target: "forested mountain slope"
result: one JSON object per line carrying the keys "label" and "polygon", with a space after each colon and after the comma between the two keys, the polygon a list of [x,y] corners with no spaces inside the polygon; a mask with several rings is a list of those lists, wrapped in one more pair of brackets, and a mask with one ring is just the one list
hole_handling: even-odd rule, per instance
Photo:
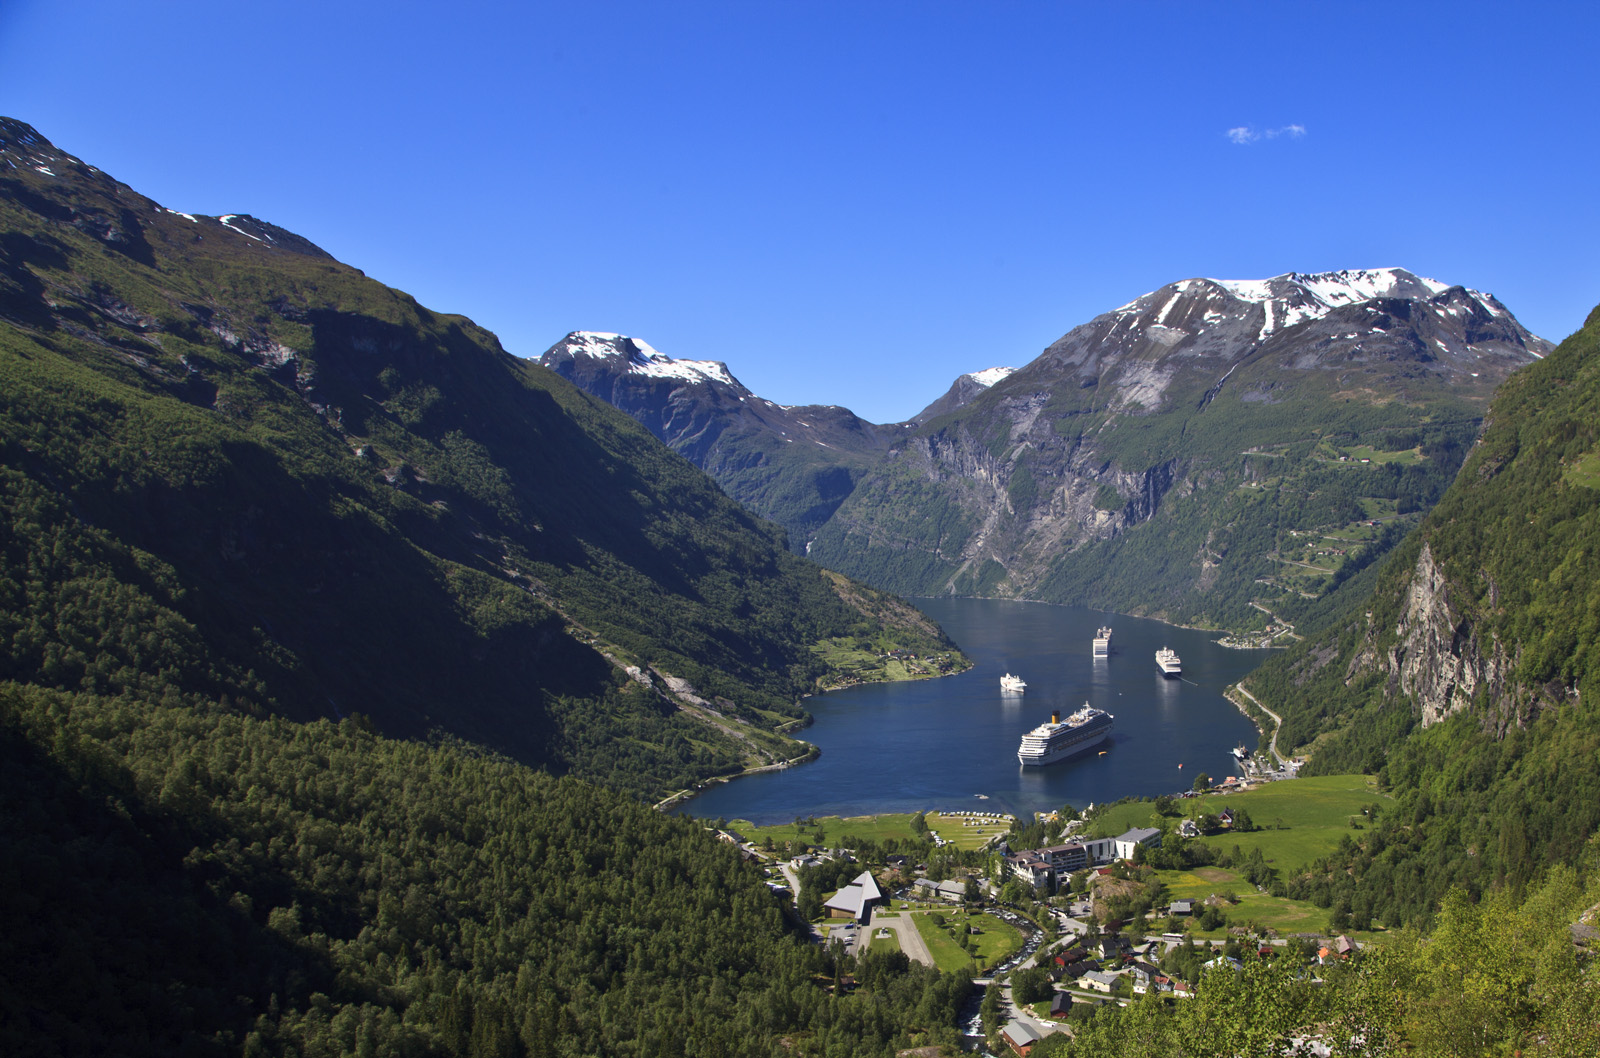
{"label": "forested mountain slope", "polygon": [[1196,279],[1171,284],[1074,329],[1038,357],[952,413],[924,423],[859,483],[817,535],[809,554],[825,564],[889,590],[912,594],[970,594],[1083,604],[1215,627],[1256,628],[1269,619],[1250,604],[1293,608],[1322,594],[1385,551],[1444,490],[1476,435],[1488,398],[1501,380],[1548,349],[1490,295],[1413,276],[1400,268],[1236,282]]}
{"label": "forested mountain slope", "polygon": [[770,729],[801,714],[796,702],[830,672],[813,647],[832,637],[864,636],[923,651],[950,648],[936,628],[880,596],[844,584],[785,551],[782,530],[754,518],[630,419],[500,348],[496,338],[462,317],[437,314],[283,230],[245,216],[193,217],[166,209],[56,148],[24,124],[0,120],[0,612],[0,679],[95,694],[224,701],[237,710],[307,719],[365,714],[391,734],[453,733],[539,764],[648,794],[804,751]]}
{"label": "forested mountain slope", "polygon": [[1372,837],[1302,883],[1307,892],[1389,921],[1425,912],[1452,882],[1478,889],[1503,880],[1519,886],[1553,863],[1572,863],[1600,825],[1600,455],[1600,315],[1600,310],[1544,360],[1511,376],[1495,397],[1484,436],[1441,501],[1380,572],[1371,596],[1317,637],[1250,676],[1248,687],[1285,717],[1279,744],[1311,751],[1310,771],[1374,770],[1399,799]]}
{"label": "forested mountain slope", "polygon": [[[300,724],[213,706],[176,706],[0,686],[0,1053],[35,1058],[89,1054],[160,1055],[648,1056],[889,1055],[908,1046],[951,1040],[968,981],[910,964],[896,952],[841,963],[792,933],[759,871],[698,825],[570,778],[555,778],[459,744],[431,745],[378,738],[353,721]],[[832,994],[841,973],[859,985],[851,996]]]}

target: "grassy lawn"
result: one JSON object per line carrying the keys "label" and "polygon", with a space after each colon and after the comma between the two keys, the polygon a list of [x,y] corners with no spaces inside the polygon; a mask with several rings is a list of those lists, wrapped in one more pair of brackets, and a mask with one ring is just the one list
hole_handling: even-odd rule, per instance
{"label": "grassy lawn", "polygon": [[878,646],[870,644],[864,646],[853,637],[826,639],[812,646],[812,651],[836,671],[837,675],[829,679],[828,687],[860,682],[877,682],[927,678],[963,670],[968,665],[958,653],[941,653],[910,660],[880,657]]}
{"label": "grassy lawn", "polygon": [[1403,465],[1419,464],[1424,460],[1419,448],[1397,451],[1380,451],[1364,444],[1338,448],[1341,453],[1349,456],[1350,460],[1358,465],[1361,459],[1370,459],[1373,464],[1392,463]]}
{"label": "grassy lawn", "polygon": [[879,936],[875,929],[869,945],[871,951],[880,952],[895,952],[900,950],[900,943],[897,935],[892,931],[888,931],[887,936]]}
{"label": "grassy lawn", "polygon": [[[1232,925],[1253,921],[1284,935],[1297,932],[1324,932],[1330,912],[1311,903],[1281,898],[1258,892],[1239,873],[1219,867],[1201,867],[1190,871],[1160,871],[1156,874],[1167,886],[1172,898],[1200,901],[1229,889],[1239,897],[1239,904],[1223,907]],[[1226,936],[1226,930],[1200,932],[1191,924],[1190,929],[1195,937],[1220,939]]]}
{"label": "grassy lawn", "polygon": [[[1022,941],[1020,932],[1004,920],[986,913],[971,915],[959,912],[941,912],[947,924],[940,927],[928,913],[919,913],[911,916],[940,970],[958,971],[975,959],[980,967],[994,966],[1020,948]],[[970,926],[976,927],[982,932],[972,935],[973,949],[969,955],[954,940]]]}
{"label": "grassy lawn", "polygon": [[765,838],[769,838],[776,844],[797,841],[811,843],[818,829],[822,830],[827,844],[842,843],[843,837],[850,836],[882,843],[887,837],[907,842],[916,838],[910,823],[912,815],[908,813],[842,817],[834,816],[818,817],[815,826],[807,825],[797,828],[793,822],[760,828],[745,820],[731,820],[728,826],[742,835],[745,839],[759,844]]}
{"label": "grassy lawn", "polygon": [[[924,817],[930,830],[959,849],[977,849],[998,834],[1002,834],[1009,830],[1010,821],[986,820],[979,822],[970,817],[954,814],[929,813]],[[976,825],[967,826],[968,821]]]}
{"label": "grassy lawn", "polygon": [[[917,840],[917,836],[911,826],[912,813],[897,813],[851,817],[818,817],[815,825],[806,824],[797,828],[793,822],[768,826],[757,826],[744,819],[731,820],[728,826],[748,840],[759,844],[767,838],[777,845],[795,841],[813,844],[818,829],[824,833],[824,844],[851,844],[844,839],[852,837],[881,843],[891,838],[901,841]],[[980,826],[965,826],[966,817],[928,812],[924,818],[930,830],[960,849],[976,849],[993,837],[1009,829],[1009,822],[986,822]]]}
{"label": "grassy lawn", "polygon": [[972,961],[972,957],[959,947],[946,928],[940,926],[933,922],[925,912],[911,916],[917,929],[933,958],[938,969],[948,972],[960,972]]}
{"label": "grassy lawn", "polygon": [[1001,962],[1021,947],[1022,941],[1021,933],[1014,927],[1000,918],[987,914],[979,914],[971,918],[970,923],[980,929],[982,933],[973,937],[978,952],[980,965],[991,966]]}
{"label": "grassy lawn", "polygon": [[[1360,818],[1363,806],[1388,799],[1375,791],[1369,777],[1360,775],[1310,777],[1266,784],[1251,791],[1211,795],[1174,802],[1181,814],[1218,813],[1225,807],[1246,810],[1257,827],[1264,828],[1250,833],[1223,832],[1200,839],[1223,849],[1237,845],[1244,853],[1258,847],[1269,862],[1286,876],[1334,850],[1345,833],[1357,836],[1350,820]],[[1096,836],[1113,836],[1134,827],[1155,825],[1156,815],[1151,802],[1133,802],[1111,806],[1096,819],[1091,829]]]}
{"label": "grassy lawn", "polygon": [[1043,1000],[1027,1006],[1031,1013],[1042,1022],[1049,1024],[1065,1024],[1064,1019],[1053,1019],[1050,1012],[1052,1000]]}

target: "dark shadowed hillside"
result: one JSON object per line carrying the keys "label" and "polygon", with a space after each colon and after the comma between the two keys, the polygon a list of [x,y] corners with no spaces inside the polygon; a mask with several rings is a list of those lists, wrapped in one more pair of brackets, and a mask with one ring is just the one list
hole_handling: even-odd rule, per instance
{"label": "dark shadowed hillside", "polygon": [[54,147],[24,124],[0,122],[0,525],[0,631],[8,642],[0,677],[71,691],[224,700],[237,709],[307,719],[365,714],[391,734],[453,733],[552,768],[651,793],[805,751],[771,729],[802,715],[795,701],[831,673],[816,647],[829,639],[860,635],[932,653],[951,649],[935,627],[914,619],[886,627],[860,597],[785,550],[782,531],[751,516],[630,419],[500,348],[494,336],[462,317],[439,314],[337,262],[304,239],[247,216],[193,217],[166,209]]}

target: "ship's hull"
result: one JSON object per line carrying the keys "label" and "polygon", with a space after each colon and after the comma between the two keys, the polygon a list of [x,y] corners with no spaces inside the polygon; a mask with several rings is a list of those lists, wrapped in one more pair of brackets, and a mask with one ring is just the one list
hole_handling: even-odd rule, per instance
{"label": "ship's hull", "polygon": [[1087,751],[1103,744],[1109,737],[1112,729],[1108,726],[1085,740],[1061,747],[1046,750],[1043,756],[1029,756],[1019,749],[1018,758],[1021,765],[1029,767],[1050,765]]}
{"label": "ship's hull", "polygon": [[1018,761],[1024,766],[1042,766],[1052,764],[1100,745],[1106,741],[1112,729],[1114,717],[1106,712],[1086,707],[1064,722],[1055,719],[1028,732],[1022,738],[1018,751]]}

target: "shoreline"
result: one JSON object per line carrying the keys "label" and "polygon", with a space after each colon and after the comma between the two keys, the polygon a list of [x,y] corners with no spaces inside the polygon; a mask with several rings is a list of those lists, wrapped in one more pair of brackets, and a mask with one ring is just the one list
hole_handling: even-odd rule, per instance
{"label": "shoreline", "polygon": [[678,791],[652,806],[657,811],[665,811],[697,797],[708,788],[750,775],[783,770],[817,759],[821,756],[820,748],[810,743],[794,740],[808,747],[807,752],[788,760],[746,769],[731,775],[713,776],[698,783],[692,788]]}
{"label": "shoreline", "polygon": [[[1199,635],[1178,637],[1193,646],[1198,656],[1213,658],[1200,684],[1189,678],[1180,695],[1185,701],[1203,684],[1210,693],[1226,697],[1260,737],[1272,730],[1260,712],[1251,713],[1225,681],[1239,681],[1265,659],[1232,652],[1224,657],[1219,651],[1239,644],[1222,645],[1213,631],[1105,610],[1095,612],[1083,607],[1044,603],[1045,610],[1008,606],[1005,600],[923,600],[930,610],[954,622],[958,634],[971,633],[981,658],[966,654],[964,667],[910,674],[891,662],[896,679],[885,679],[883,670],[855,670],[852,678],[826,687],[817,686],[796,701],[806,710],[806,716],[783,720],[771,731],[794,739],[805,727],[828,718],[831,731],[851,732],[856,739],[827,752],[844,755],[822,769],[787,777],[773,776],[748,788],[718,789],[719,785],[748,775],[781,771],[820,758],[821,750],[795,745],[788,760],[774,760],[765,754],[742,762],[751,766],[708,777],[698,777],[656,803],[658,811],[697,815],[688,802],[709,793],[708,815],[748,816],[751,810],[775,809],[774,819],[790,818],[791,802],[805,806],[804,810],[873,813],[906,809],[903,794],[919,793],[924,803],[948,811],[963,811],[986,805],[1019,812],[1049,806],[1037,803],[1011,775],[1011,770],[998,768],[998,746],[1013,720],[1024,727],[1032,694],[1020,713],[1014,706],[991,715],[992,710],[971,711],[967,705],[987,701],[992,689],[987,670],[1013,658],[1005,652],[1009,641],[996,643],[982,637],[985,622],[1001,620],[1021,637],[1020,644],[1031,644],[1027,629],[1049,629],[1050,638],[1024,651],[1037,664],[1061,662],[1063,689],[1093,679],[1108,680],[1118,695],[1126,691],[1139,701],[1132,715],[1138,717],[1153,709],[1155,691],[1144,686],[1144,667],[1135,664],[1129,672],[1112,659],[1109,677],[1100,672],[1103,666],[1097,661],[1091,674],[1087,666],[1068,665],[1061,656],[1079,654],[1064,644],[1074,642],[1080,625],[1087,623],[1086,637],[1097,618],[1101,624],[1127,619],[1134,638],[1119,644],[1125,654],[1133,644],[1149,639],[1159,645],[1163,627]],[[874,744],[870,716],[863,718],[854,706],[887,703],[904,712],[909,703],[938,710],[936,715],[958,725],[973,717],[975,736],[983,739],[984,755],[970,767],[950,767],[947,774],[916,774],[912,767],[904,785],[886,786],[875,779],[875,765],[867,762],[870,753],[862,747]],[[1094,771],[1093,778],[1105,780],[1086,783],[1085,777],[1044,775],[1052,789],[1057,786],[1097,801],[1156,792],[1149,777],[1124,774],[1125,769],[1113,767]],[[1212,747],[1223,753],[1249,738],[1212,706],[1181,722],[1202,737],[1219,730],[1227,739],[1225,746]],[[963,684],[929,684],[921,688],[895,686],[963,672],[981,672],[983,678]],[[811,696],[860,687],[877,684],[826,704],[820,713],[811,713]],[[908,745],[932,736],[924,718],[911,726]],[[1178,762],[1188,750],[1161,743],[1158,748]],[[1235,772],[1233,757],[1226,757],[1226,768],[1219,757],[1211,771],[1219,773]],[[1263,775],[1276,771],[1269,758],[1263,760]],[[1177,692],[1170,687],[1159,696],[1163,702]],[[1005,746],[1008,761],[1016,735]],[[1052,680],[1041,676],[1045,688],[1053,686]],[[979,799],[975,790],[996,797]],[[782,753],[784,747],[762,746]],[[823,739],[834,745],[832,733]],[[894,766],[904,770],[909,766],[899,762]],[[1248,651],[1255,642],[1241,644]],[[1008,644],[1014,654],[1018,644]]]}
{"label": "shoreline", "polygon": [[[783,770],[813,761],[821,756],[820,747],[800,739],[791,739],[797,743],[808,747],[805,753],[787,760],[745,769],[735,774],[714,776],[702,780],[691,788],[675,792],[651,806],[657,811],[667,811],[697,797],[707,789],[747,776]],[[858,680],[802,694],[797,701],[804,701],[812,697],[858,686],[916,682],[962,675],[977,666],[968,658],[967,666],[954,672],[931,672],[899,679]],[[797,727],[802,730],[814,724],[815,716],[808,711],[802,716],[786,722],[773,729],[773,733],[789,737],[786,732]]]}

